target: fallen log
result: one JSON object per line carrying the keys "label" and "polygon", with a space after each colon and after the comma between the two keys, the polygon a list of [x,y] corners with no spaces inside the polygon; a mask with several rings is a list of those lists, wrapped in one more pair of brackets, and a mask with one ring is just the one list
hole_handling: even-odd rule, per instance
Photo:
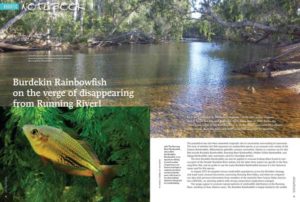
{"label": "fallen log", "polygon": [[265,72],[268,77],[272,77],[272,71],[276,71],[294,69],[300,69],[300,64],[299,66],[300,58],[296,56],[298,56],[300,51],[300,43],[296,43],[285,47],[281,47],[280,50],[280,54],[273,57],[264,58],[258,61],[245,65],[242,69],[232,71],[235,73],[250,74],[254,74],[260,72]]}
{"label": "fallen log", "polygon": [[285,61],[300,61],[300,44],[299,42],[297,43],[285,46],[279,48],[279,50],[281,54],[280,60]]}
{"label": "fallen log", "polygon": [[96,47],[115,46],[123,44],[128,44],[132,43],[141,44],[146,44],[153,43],[155,42],[155,38],[144,33],[139,31],[133,31],[129,32],[123,33],[122,34],[114,36],[100,40],[95,39],[91,39],[88,41],[89,45],[89,46]]}
{"label": "fallen log", "polygon": [[50,48],[48,47],[36,48],[25,46],[16,45],[10,44],[4,42],[0,42],[0,49],[4,51],[4,52],[7,51],[30,51],[43,50],[47,50]]}
{"label": "fallen log", "polygon": [[254,41],[254,43],[258,44],[258,43],[267,38],[273,33],[269,31],[270,32],[267,32],[260,38]]}

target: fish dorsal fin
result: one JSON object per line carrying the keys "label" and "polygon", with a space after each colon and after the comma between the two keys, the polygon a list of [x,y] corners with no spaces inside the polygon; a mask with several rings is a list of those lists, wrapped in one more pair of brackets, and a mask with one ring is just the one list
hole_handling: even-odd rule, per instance
{"label": "fish dorsal fin", "polygon": [[83,147],[91,156],[95,162],[97,162],[100,166],[100,162],[97,156],[93,150],[85,141],[81,140],[77,140]]}
{"label": "fish dorsal fin", "polygon": [[67,127],[63,127],[62,130],[64,132],[71,136],[72,138],[77,139],[78,139],[79,135],[78,134],[74,129]]}

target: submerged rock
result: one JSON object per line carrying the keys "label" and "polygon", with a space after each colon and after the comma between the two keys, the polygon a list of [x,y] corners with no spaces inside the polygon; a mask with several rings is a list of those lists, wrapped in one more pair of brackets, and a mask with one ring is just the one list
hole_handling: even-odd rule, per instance
{"label": "submerged rock", "polygon": [[253,94],[256,93],[256,89],[252,86],[248,86],[247,89],[247,90]]}

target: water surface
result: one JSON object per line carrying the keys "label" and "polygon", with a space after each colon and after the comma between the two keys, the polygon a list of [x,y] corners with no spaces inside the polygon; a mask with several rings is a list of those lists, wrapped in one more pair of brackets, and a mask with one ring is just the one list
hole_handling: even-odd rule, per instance
{"label": "water surface", "polygon": [[[1,85],[6,87],[0,90],[2,106],[11,102],[12,78],[25,78],[36,77],[53,79],[57,77],[64,78],[92,79],[92,77],[105,78],[110,88],[115,89],[122,88],[135,90],[135,98],[131,100],[125,99],[104,100],[103,104],[126,105],[148,105],[152,106],[151,121],[151,131],[153,137],[260,137],[293,137],[300,136],[300,113],[299,96],[282,86],[282,83],[275,79],[260,78],[232,73],[232,71],[240,68],[247,63],[274,54],[273,48],[246,44],[219,43],[191,42],[189,43],[172,43],[156,45],[138,45],[114,47],[101,50],[62,51],[32,52],[17,52],[0,54]],[[262,127],[258,124],[249,123],[249,128],[254,130],[239,130],[237,125],[235,131],[210,130],[206,131],[201,129],[200,124],[203,117],[211,117],[214,121],[222,116],[225,120],[230,117],[243,117],[245,116],[273,117],[278,125],[271,130],[261,131]],[[61,60],[45,63],[36,63],[28,62],[28,58],[42,55],[49,58],[60,54],[70,55],[71,59]]]}

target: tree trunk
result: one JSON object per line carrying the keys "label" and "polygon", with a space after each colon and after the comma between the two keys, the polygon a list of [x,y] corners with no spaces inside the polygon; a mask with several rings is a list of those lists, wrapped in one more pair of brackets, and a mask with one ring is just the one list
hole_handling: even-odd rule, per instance
{"label": "tree trunk", "polygon": [[[74,16],[74,20],[75,22],[78,21],[78,9],[76,8],[74,11],[73,18]],[[80,0],[75,0],[75,3],[76,7],[78,7],[80,2],[78,1]]]}
{"label": "tree trunk", "polygon": [[[1,27],[0,32],[0,34],[2,34],[10,27],[16,22],[22,18],[28,11],[25,7],[20,13],[11,19],[5,24]],[[37,0],[39,1],[34,1],[34,4],[37,4],[43,1],[44,0]]]}
{"label": "tree trunk", "polygon": [[20,13],[8,21],[5,25],[1,27],[0,32],[0,34],[2,34],[17,21],[21,19],[28,11],[27,9],[23,9]]}
{"label": "tree trunk", "polygon": [[296,44],[289,45],[285,47],[281,47],[280,50],[281,54],[278,55],[271,58],[265,58],[255,62],[247,64],[244,68],[241,69],[236,71],[236,70],[233,72],[240,73],[244,73],[248,74],[260,72],[264,71],[267,75],[269,77],[271,77],[271,72],[273,71],[280,70],[299,69],[300,56],[299,51],[300,53],[300,43],[296,43]]}

